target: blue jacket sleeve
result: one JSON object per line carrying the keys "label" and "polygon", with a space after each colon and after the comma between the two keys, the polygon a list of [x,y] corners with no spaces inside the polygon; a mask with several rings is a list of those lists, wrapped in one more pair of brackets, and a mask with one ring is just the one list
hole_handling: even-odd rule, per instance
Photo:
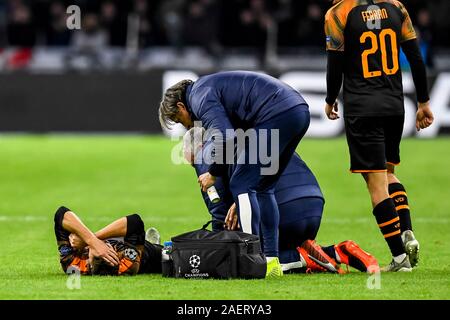
{"label": "blue jacket sleeve", "polygon": [[211,159],[213,159],[212,163],[209,167],[208,172],[214,176],[223,176],[226,172],[227,168],[226,159],[226,147],[228,146],[233,147],[232,151],[234,152],[234,128],[230,121],[225,109],[221,102],[216,90],[210,87],[199,87],[192,93],[195,97],[195,102],[191,105],[196,106],[197,111],[195,112],[197,117],[201,122],[202,127],[208,130],[212,137],[206,137],[207,139],[211,138],[214,142],[213,153]]}
{"label": "blue jacket sleeve", "polygon": [[[215,204],[210,201],[208,196],[206,192],[201,191],[202,197],[207,208],[213,219],[213,231],[223,230],[223,222],[228,212],[228,210],[231,205],[227,200],[233,197],[227,197],[227,191],[221,178],[218,178],[215,183],[215,186],[220,197],[221,201]],[[207,166],[200,164],[194,164],[194,168],[196,171],[197,176],[199,176],[207,171]]]}

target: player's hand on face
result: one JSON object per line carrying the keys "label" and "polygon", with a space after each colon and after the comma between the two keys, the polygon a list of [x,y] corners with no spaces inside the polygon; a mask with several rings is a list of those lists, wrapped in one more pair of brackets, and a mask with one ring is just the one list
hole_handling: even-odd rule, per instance
{"label": "player's hand on face", "polygon": [[116,252],[110,244],[103,241],[99,239],[95,239],[92,243],[89,244],[89,248],[90,254],[91,254],[96,257],[102,258],[112,266],[116,266],[120,263],[119,258]]}
{"label": "player's hand on face", "polygon": [[433,123],[434,119],[433,113],[432,113],[429,102],[425,102],[427,103],[419,103],[418,108],[418,110],[416,116],[416,127],[417,131],[419,131],[428,127]]}
{"label": "player's hand on face", "polygon": [[81,250],[85,248],[87,244],[83,241],[80,237],[73,233],[72,232],[69,236],[69,240],[71,247],[72,247],[78,250]]}
{"label": "player's hand on face", "polygon": [[199,176],[198,181],[203,192],[206,192],[208,188],[212,186],[215,182],[216,178],[213,176],[208,172],[205,173]]}
{"label": "player's hand on face", "polygon": [[336,120],[340,118],[337,112],[338,112],[338,102],[336,102],[332,105],[326,104],[325,108],[325,112],[327,116],[330,120]]}
{"label": "player's hand on face", "polygon": [[236,230],[238,227],[238,218],[236,210],[236,205],[234,202],[233,204],[229,209],[227,215],[225,219],[225,225],[224,227],[229,230]]}

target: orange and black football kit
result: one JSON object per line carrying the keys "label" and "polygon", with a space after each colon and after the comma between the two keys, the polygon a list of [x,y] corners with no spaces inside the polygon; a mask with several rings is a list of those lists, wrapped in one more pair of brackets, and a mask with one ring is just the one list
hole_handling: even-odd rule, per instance
{"label": "orange and black football kit", "polygon": [[[410,64],[418,101],[423,103],[429,100],[425,65],[421,55],[414,28],[405,6],[398,0],[340,0],[327,12],[325,19],[325,30],[328,56],[327,77],[327,103],[332,106],[337,98],[344,77],[343,97],[344,101],[344,120],[351,161],[351,171],[359,173],[378,172],[385,172],[387,163],[397,166],[400,162],[400,146],[404,121],[404,100],[399,56],[400,48],[403,50]],[[405,230],[412,230],[409,208],[405,189],[401,183],[389,184],[389,198],[376,205],[373,211],[380,229],[390,248],[394,257],[405,252],[399,234]]]}
{"label": "orange and black football kit", "polygon": [[62,223],[65,213],[72,210],[65,207],[60,207],[55,214],[54,221],[54,227],[60,258],[60,262],[64,272],[72,273],[76,270],[84,275],[99,274],[122,275],[133,275],[139,273],[161,273],[161,253],[162,247],[145,241],[144,223],[138,214],[127,215],[127,233],[123,240],[113,239],[104,240],[111,245],[116,252],[120,261],[118,266],[114,268],[103,264],[104,268],[100,267],[93,270],[89,263],[89,252],[87,247],[81,251],[74,248],[70,245],[69,238],[70,232],[64,229]]}
{"label": "orange and black football kit", "polygon": [[344,76],[344,114],[347,138],[350,151],[352,172],[374,172],[386,170],[386,163],[400,164],[399,148],[404,120],[404,107],[402,77],[399,61],[400,46],[402,48],[410,63],[419,103],[429,101],[425,67],[416,38],[416,34],[406,8],[398,0],[341,0],[326,13],[325,28],[328,56],[327,81],[327,103],[331,105],[336,101]]}

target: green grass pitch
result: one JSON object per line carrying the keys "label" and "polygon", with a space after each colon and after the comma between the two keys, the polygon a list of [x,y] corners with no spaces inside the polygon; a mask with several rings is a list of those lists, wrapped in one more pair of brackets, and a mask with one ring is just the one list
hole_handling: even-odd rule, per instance
{"label": "green grass pitch", "polygon": [[[134,277],[82,277],[80,289],[69,290],[66,285],[67,278],[60,268],[53,230],[53,214],[58,206],[65,205],[77,213],[91,229],[96,229],[121,216],[136,212],[140,213],[147,227],[154,226],[160,230],[163,241],[177,234],[199,228],[209,218],[201,199],[193,170],[188,165],[173,165],[170,160],[171,148],[175,143],[164,137],[151,136],[0,136],[0,299],[261,299],[448,299],[450,295],[450,192],[450,139],[423,140],[405,139],[402,144],[402,163],[397,174],[407,188],[412,212],[414,230],[421,244],[421,263],[411,274],[381,274],[381,289],[367,289],[368,275],[354,271],[345,275],[322,274],[306,275],[285,275],[282,279],[260,280],[200,280],[166,279],[158,275],[142,275]],[[348,172],[348,153],[345,139],[327,140],[304,139],[299,148],[300,153],[316,175],[326,198],[326,206],[317,241],[326,245],[352,238],[368,251],[374,254],[382,265],[390,261],[389,252],[372,215],[369,197],[361,177]]]}

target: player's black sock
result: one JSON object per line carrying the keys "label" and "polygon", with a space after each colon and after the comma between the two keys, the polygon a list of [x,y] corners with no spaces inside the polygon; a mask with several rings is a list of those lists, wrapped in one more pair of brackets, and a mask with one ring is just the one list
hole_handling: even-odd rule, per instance
{"label": "player's black sock", "polygon": [[390,183],[389,186],[389,192],[390,196],[394,201],[395,206],[399,216],[401,225],[401,232],[408,230],[412,230],[412,226],[410,212],[407,195],[404,186],[400,183]]}
{"label": "player's black sock", "polygon": [[330,245],[332,246],[326,246],[328,247],[321,246],[322,250],[330,257],[337,261],[336,258],[336,253],[334,247],[334,245]]}
{"label": "player's black sock", "polygon": [[400,220],[397,212],[395,206],[393,199],[387,198],[380,203],[373,209],[373,213],[379,226],[382,233],[394,257],[405,253],[400,233],[401,233],[400,226]]}

